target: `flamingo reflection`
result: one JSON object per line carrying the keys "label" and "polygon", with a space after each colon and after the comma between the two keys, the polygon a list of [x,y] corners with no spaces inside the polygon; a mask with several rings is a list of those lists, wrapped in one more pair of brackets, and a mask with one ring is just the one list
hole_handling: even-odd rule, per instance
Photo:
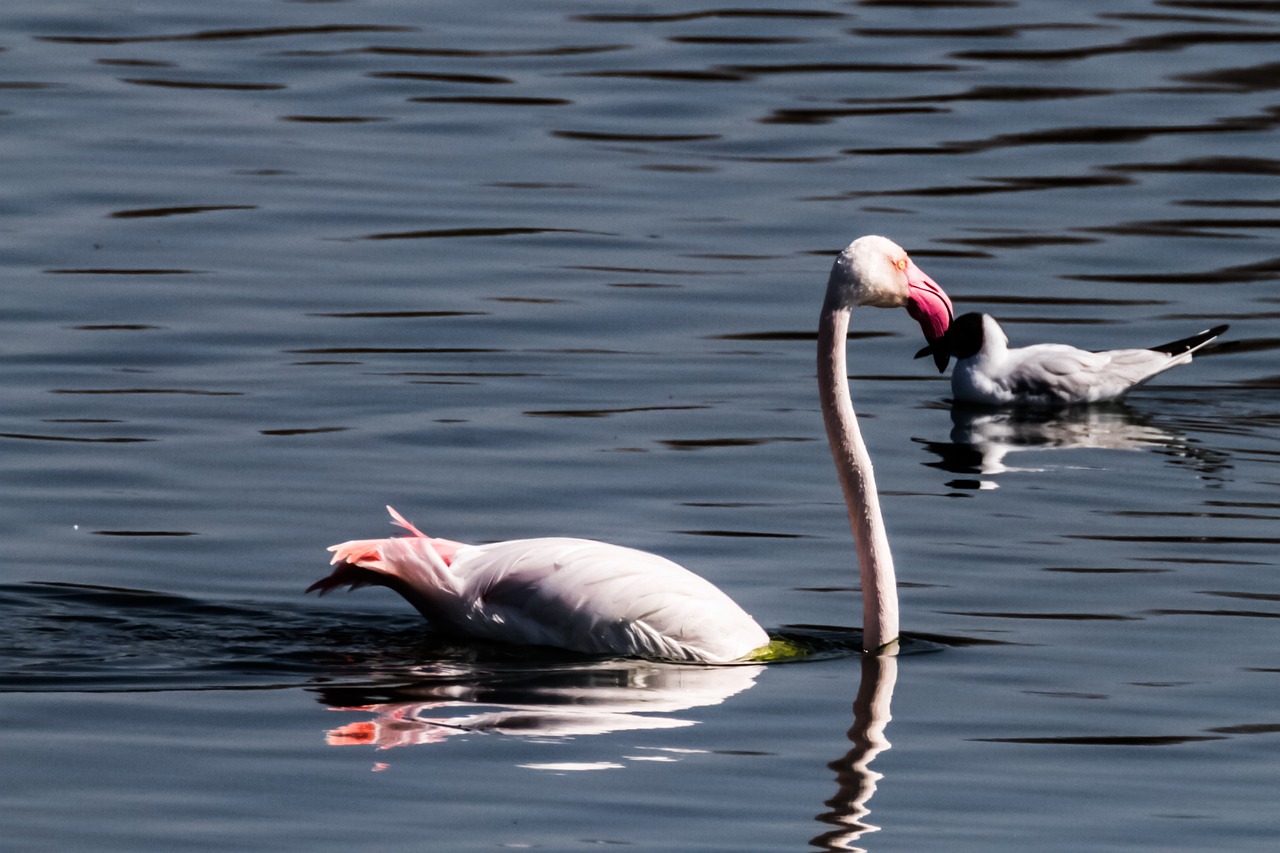
{"label": "flamingo reflection", "polygon": [[884,775],[871,769],[870,765],[879,754],[892,746],[885,735],[885,729],[891,718],[890,708],[897,675],[897,657],[889,655],[867,656],[861,659],[861,679],[853,705],[854,722],[847,735],[852,745],[847,754],[827,765],[836,772],[837,793],[824,803],[830,809],[816,817],[819,822],[831,825],[831,829],[815,837],[810,843],[819,849],[831,851],[860,851],[865,849],[854,845],[862,836],[881,828],[865,820],[870,813],[868,804]]}
{"label": "flamingo reflection", "polygon": [[551,670],[475,673],[465,676],[376,689],[330,689],[322,691],[320,699],[334,711],[364,713],[372,716],[328,731],[325,741],[332,746],[371,746],[381,749],[438,743],[458,735],[485,733],[543,739],[605,734],[614,732],[681,728],[697,722],[673,715],[691,708],[715,705],[753,686],[762,666],[697,667],[632,660],[613,660]]}
{"label": "flamingo reflection", "polygon": [[[544,740],[633,731],[682,728],[698,722],[677,715],[691,708],[713,706],[751,688],[765,667],[758,665],[708,667],[618,659],[543,669],[445,668],[426,680],[389,686],[327,687],[318,690],[320,701],[335,712],[364,714],[368,717],[328,730],[325,741],[331,746],[366,746],[379,750],[436,744],[460,735],[492,734]],[[838,788],[816,820],[832,827],[809,842],[823,851],[856,851],[855,841],[879,828],[867,820],[870,800],[884,775],[871,769],[871,763],[891,745],[885,735],[897,673],[896,655],[866,655],[860,658],[860,681],[852,707],[853,721],[846,735],[851,745],[845,755],[827,765],[834,771]],[[669,757],[628,755],[597,762],[528,766],[543,769],[570,770],[623,767],[618,761],[673,760]],[[663,756],[684,751],[659,749]],[[379,761],[373,770],[385,770],[388,765]]]}

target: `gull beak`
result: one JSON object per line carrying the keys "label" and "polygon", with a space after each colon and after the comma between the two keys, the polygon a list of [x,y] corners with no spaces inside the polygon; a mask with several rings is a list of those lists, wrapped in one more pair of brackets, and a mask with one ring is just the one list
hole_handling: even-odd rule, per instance
{"label": "gull beak", "polygon": [[941,374],[946,371],[951,355],[948,337],[944,336],[928,344],[917,352],[913,358],[917,359],[931,354]]}

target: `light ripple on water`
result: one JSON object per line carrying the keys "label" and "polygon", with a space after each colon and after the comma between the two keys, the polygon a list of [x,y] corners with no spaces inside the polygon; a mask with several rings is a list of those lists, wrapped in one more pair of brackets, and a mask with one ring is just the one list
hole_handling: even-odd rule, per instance
{"label": "light ripple on water", "polygon": [[[51,582],[9,585],[0,590],[3,631],[0,647],[5,650],[0,691],[45,691],[274,688],[316,683],[361,683],[427,678],[442,671],[452,680],[464,669],[470,680],[480,684],[500,670],[522,671],[544,665],[556,672],[589,659],[548,649],[533,650],[453,640],[430,631],[419,616],[364,615],[347,609],[331,611],[302,606],[257,606],[240,602],[212,602],[161,592]],[[813,635],[827,650],[855,653],[857,638],[850,632],[837,643],[832,631]],[[103,531],[123,535],[141,535],[135,532]]]}
{"label": "light ripple on water", "polygon": [[[169,593],[56,582],[41,582],[0,586],[0,692],[45,692],[263,689],[318,685],[371,695],[395,691],[453,690],[464,682],[473,690],[492,690],[497,683],[535,681],[579,681],[584,688],[600,679],[652,679],[664,672],[709,669],[628,659],[602,659],[545,648],[534,649],[456,639],[434,632],[415,614],[390,616],[304,606],[261,606],[239,601],[213,602]],[[799,654],[774,663],[826,660],[860,654],[860,632],[854,629],[798,624],[773,632]],[[900,654],[922,654],[948,646],[989,642],[959,637],[913,635],[904,638]],[[109,534],[137,536],[139,532],[101,531]],[[187,533],[153,532],[145,535],[192,535]],[[348,698],[344,704],[365,704]]]}

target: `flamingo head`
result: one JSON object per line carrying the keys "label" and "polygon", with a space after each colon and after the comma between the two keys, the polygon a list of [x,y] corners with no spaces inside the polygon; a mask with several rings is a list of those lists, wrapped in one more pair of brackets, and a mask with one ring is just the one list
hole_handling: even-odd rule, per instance
{"label": "flamingo head", "polygon": [[[904,307],[920,325],[927,342],[931,345],[945,336],[954,316],[952,303],[942,288],[918,267],[902,247],[885,237],[870,235],[855,240],[836,258],[828,284],[827,303],[829,308],[850,308],[856,305],[870,305],[880,307]],[[940,370],[945,368],[947,361],[934,356]]]}

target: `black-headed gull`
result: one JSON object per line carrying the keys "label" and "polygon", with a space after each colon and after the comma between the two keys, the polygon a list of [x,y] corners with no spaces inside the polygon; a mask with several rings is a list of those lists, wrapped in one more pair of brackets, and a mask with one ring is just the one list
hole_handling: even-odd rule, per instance
{"label": "black-headed gull", "polygon": [[958,402],[997,406],[1012,405],[1048,406],[1084,404],[1116,400],[1167,369],[1191,362],[1192,355],[1227,330],[1228,325],[1220,325],[1185,338],[1152,347],[1091,352],[1062,344],[1042,344],[1010,349],[1008,338],[996,320],[988,314],[970,312],[955,319],[944,337],[930,343],[917,356],[931,355],[943,371],[950,356],[957,359],[951,380],[953,395]]}

